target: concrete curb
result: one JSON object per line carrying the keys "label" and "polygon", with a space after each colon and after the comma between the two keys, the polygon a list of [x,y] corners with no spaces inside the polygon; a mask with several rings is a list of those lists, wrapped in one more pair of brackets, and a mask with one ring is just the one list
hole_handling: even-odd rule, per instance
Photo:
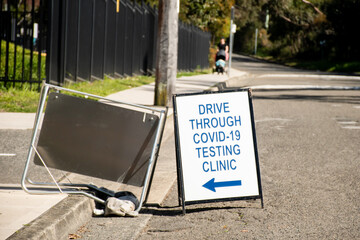
{"label": "concrete curb", "polygon": [[73,196],[69,196],[57,204],[42,215],[28,224],[30,226],[25,226],[12,235],[7,239],[12,240],[20,240],[26,239],[30,240],[41,239],[68,239],[68,233],[75,232],[82,225],[89,220],[92,215],[92,210],[94,207],[94,202],[90,199],[86,197],[82,196],[75,196],[71,195]]}
{"label": "concrete curb", "polygon": [[229,89],[229,87],[233,85],[233,82],[238,82],[239,79],[244,79],[249,77],[251,75],[248,73],[244,72],[242,75],[238,76],[231,77],[224,81],[218,83],[210,89],[213,91],[223,91],[227,89]]}

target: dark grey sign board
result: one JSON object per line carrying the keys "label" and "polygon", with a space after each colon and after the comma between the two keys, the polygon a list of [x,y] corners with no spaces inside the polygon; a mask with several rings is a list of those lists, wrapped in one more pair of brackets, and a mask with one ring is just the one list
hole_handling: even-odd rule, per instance
{"label": "dark grey sign board", "polygon": [[[51,92],[48,98],[44,120],[41,129],[37,149],[47,167],[63,170],[137,186],[143,186],[144,180],[155,139],[155,133],[160,119],[157,115],[111,105],[88,99],[76,97],[55,92]],[[39,157],[35,155],[34,164],[43,165]]]}

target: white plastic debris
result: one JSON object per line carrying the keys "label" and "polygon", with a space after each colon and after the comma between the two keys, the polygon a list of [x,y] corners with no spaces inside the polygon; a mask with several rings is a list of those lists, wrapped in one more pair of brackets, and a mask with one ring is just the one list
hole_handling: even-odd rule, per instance
{"label": "white plastic debris", "polygon": [[109,197],[106,202],[105,212],[104,216],[112,215],[125,216],[129,216],[134,217],[138,216],[138,212],[135,211],[135,205],[132,201],[128,200],[119,199],[114,197]]}
{"label": "white plastic debris", "polygon": [[96,216],[100,216],[104,215],[104,209],[96,209],[96,207],[93,211],[93,215]]}

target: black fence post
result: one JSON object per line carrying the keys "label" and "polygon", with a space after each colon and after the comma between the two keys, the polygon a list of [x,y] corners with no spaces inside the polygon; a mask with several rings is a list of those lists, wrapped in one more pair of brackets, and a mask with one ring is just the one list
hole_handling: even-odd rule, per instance
{"label": "black fence post", "polygon": [[93,19],[92,40],[92,65],[91,78],[98,79],[104,79],[104,56],[105,34],[105,27],[106,5],[106,1],[102,0],[95,0],[94,3]]}
{"label": "black fence post", "polygon": [[[59,83],[58,72],[58,42],[59,16],[59,2],[55,0],[49,0],[48,19],[49,19],[48,24],[48,28],[49,30],[47,40],[47,47],[46,68],[46,72],[47,78],[46,82],[51,83]],[[23,58],[24,61],[24,56]],[[24,55],[24,51],[23,54]]]}
{"label": "black fence post", "polygon": [[127,76],[131,76],[133,72],[133,55],[134,33],[133,35],[134,29],[134,10],[132,5],[134,4],[127,2],[126,13],[126,17],[125,38],[125,46],[124,59],[125,63],[124,74]]}
{"label": "black fence post", "polygon": [[116,59],[115,74],[117,76],[123,76],[124,74],[124,53],[125,29],[126,19],[125,12],[126,4],[124,1],[120,1],[120,9],[118,13],[116,13],[116,29],[117,37],[116,52],[116,56],[115,61]]}
{"label": "black fence post", "polygon": [[40,0],[39,3],[39,24],[38,43],[37,47],[38,53],[38,66],[37,70],[38,74],[38,80],[39,82],[42,81],[42,71],[41,67],[42,59],[42,53],[43,47],[42,49],[43,37],[45,36],[43,32],[44,32],[44,5],[43,1],[45,0]]}
{"label": "black fence post", "polygon": [[105,74],[110,76],[114,76],[113,75],[115,71],[114,66],[115,68],[115,41],[116,37],[115,36],[116,32],[114,27],[116,20],[116,6],[114,1],[110,0],[107,3],[106,14],[107,18],[106,19],[106,27],[105,25],[106,31],[106,38],[105,59]]}

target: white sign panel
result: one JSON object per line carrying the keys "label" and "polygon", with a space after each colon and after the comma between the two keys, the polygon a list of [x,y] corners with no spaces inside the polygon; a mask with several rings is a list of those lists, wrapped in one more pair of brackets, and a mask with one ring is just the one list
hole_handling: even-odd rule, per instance
{"label": "white sign panel", "polygon": [[236,24],[232,24],[231,27],[231,31],[232,33],[236,33]]}
{"label": "white sign panel", "polygon": [[229,198],[259,196],[259,190],[257,166],[254,143],[250,110],[249,96],[247,91],[241,91],[237,92],[227,92],[210,94],[184,95],[176,96],[176,113],[178,128],[178,136],[181,158],[181,164],[183,179],[185,202]]}

